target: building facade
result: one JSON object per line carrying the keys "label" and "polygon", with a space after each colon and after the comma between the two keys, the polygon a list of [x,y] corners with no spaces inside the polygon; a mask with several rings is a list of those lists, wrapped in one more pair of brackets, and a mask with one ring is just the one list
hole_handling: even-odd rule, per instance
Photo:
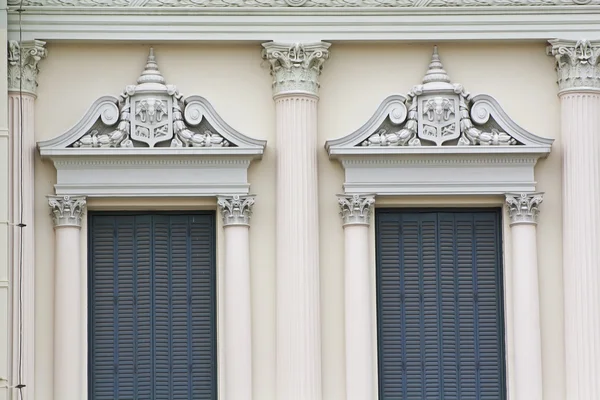
{"label": "building facade", "polygon": [[291,1],[239,1],[22,0],[3,4],[0,28],[7,44],[2,127],[0,137],[0,258],[0,399],[52,400],[107,399],[348,400],[444,399],[593,400],[600,398],[600,252],[595,244],[600,236],[600,141],[596,136],[600,131],[600,4],[596,1]]}

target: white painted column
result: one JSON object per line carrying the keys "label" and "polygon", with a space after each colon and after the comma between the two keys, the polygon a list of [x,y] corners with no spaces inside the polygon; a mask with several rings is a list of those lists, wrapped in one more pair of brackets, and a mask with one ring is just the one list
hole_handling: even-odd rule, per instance
{"label": "white painted column", "polygon": [[254,201],[254,196],[219,196],[218,203],[223,219],[225,250],[224,263],[224,331],[225,373],[224,380],[225,384],[224,393],[225,400],[252,400],[252,363],[250,270],[249,222]]}
{"label": "white painted column", "polygon": [[35,288],[34,271],[35,265],[34,250],[34,164],[36,148],[34,126],[35,112],[35,102],[37,87],[38,63],[48,55],[44,47],[45,43],[40,41],[32,41],[24,42],[21,47],[17,41],[8,41],[8,116],[10,176],[10,219],[12,223],[10,231],[10,248],[12,271],[12,298],[14,299],[12,309],[12,386],[25,385],[22,390],[23,396],[34,398],[34,342]]}
{"label": "white painted column", "polygon": [[599,64],[600,42],[552,40],[547,53],[555,56],[561,104],[561,123],[563,178],[563,258],[566,371],[566,386],[567,400],[585,400],[600,399],[600,178],[600,68]]}
{"label": "white painted column", "polygon": [[330,44],[321,42],[308,44],[264,43],[263,58],[269,61],[273,78],[273,90],[276,109],[277,207],[276,214],[277,292],[277,400],[320,400],[322,395],[321,384],[321,341],[319,265],[319,241],[317,181],[317,123],[318,79],[323,65],[327,58]]}
{"label": "white painted column", "polygon": [[536,225],[539,212],[538,206],[543,200],[543,195],[539,193],[525,194],[506,194],[506,202],[510,219],[512,252],[511,256],[512,274],[514,328],[515,380],[515,400],[542,400],[542,372],[541,339],[539,305],[539,296]]}
{"label": "white painted column", "polygon": [[82,347],[81,340],[82,315],[81,310],[81,275],[82,271],[80,245],[80,239],[81,221],[85,211],[86,202],[85,197],[75,196],[48,196],[55,229],[55,274],[54,333],[54,400],[80,400],[81,392]]}
{"label": "white painted column", "polygon": [[373,318],[371,268],[369,228],[370,220],[375,201],[374,196],[369,195],[338,196],[343,223],[345,240],[344,264],[345,268],[345,337],[346,359],[346,400],[374,400],[375,390],[372,324]]}

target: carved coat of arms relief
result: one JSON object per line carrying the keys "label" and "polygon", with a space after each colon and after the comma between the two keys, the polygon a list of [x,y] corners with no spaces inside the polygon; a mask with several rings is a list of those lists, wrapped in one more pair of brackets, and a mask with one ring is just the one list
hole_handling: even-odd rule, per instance
{"label": "carved coat of arms relief", "polygon": [[132,139],[142,142],[147,143],[149,147],[153,147],[157,143],[169,140],[173,138],[173,125],[172,112],[173,106],[171,97],[160,97],[135,98],[132,102],[133,111],[131,115],[131,122],[132,126],[131,133]]}
{"label": "carved coat of arms relief", "polygon": [[419,97],[419,106],[420,110],[418,122],[419,124],[418,135],[420,139],[435,142],[438,146],[445,142],[456,139],[460,136],[460,128],[459,130],[460,117],[458,111],[458,96],[446,96],[424,95]]}

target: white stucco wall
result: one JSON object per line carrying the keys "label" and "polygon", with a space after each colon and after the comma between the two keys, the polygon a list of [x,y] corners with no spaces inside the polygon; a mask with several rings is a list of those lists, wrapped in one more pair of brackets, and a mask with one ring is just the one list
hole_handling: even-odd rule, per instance
{"label": "white stucco wall", "polygon": [[[251,242],[254,399],[273,400],[275,395],[275,172],[274,168],[275,124],[269,72],[260,59],[260,47],[257,43],[240,45],[154,45],[160,68],[168,83],[176,85],[184,95],[198,94],[207,98],[226,121],[236,129],[254,138],[268,140],[268,145],[263,160],[250,167],[251,192],[258,195],[251,223]],[[536,171],[539,190],[546,191],[538,233],[545,400],[564,399],[564,363],[562,294],[559,108],[553,60],[545,55],[544,42],[516,44],[443,43],[438,47],[446,69],[454,82],[462,83],[471,93],[486,93],[495,96],[511,117],[525,128],[536,134],[557,139],[550,157],[539,162]],[[363,124],[387,95],[405,92],[420,81],[428,65],[433,44],[348,44],[334,43],[322,76],[321,101],[319,108],[319,143],[348,134]],[[143,67],[149,46],[145,44],[125,45],[56,44],[48,43],[49,56],[41,66],[39,93],[36,108],[36,140],[49,139],[62,133],[77,122],[94,100],[104,94],[118,95],[126,85],[134,83]],[[344,399],[343,238],[335,195],[342,190],[343,172],[339,163],[328,160],[324,148],[319,147],[319,181],[323,390],[323,400]],[[49,211],[44,195],[53,193],[54,166],[37,158],[36,165],[36,400],[50,400],[52,391],[53,267],[53,235]],[[90,209],[123,208],[152,209],[169,207],[169,200],[130,201],[90,201]],[[214,207],[214,203],[188,201],[174,204],[172,208]],[[402,204],[419,206],[425,199],[407,199]],[[466,199],[448,199],[455,203]]]}

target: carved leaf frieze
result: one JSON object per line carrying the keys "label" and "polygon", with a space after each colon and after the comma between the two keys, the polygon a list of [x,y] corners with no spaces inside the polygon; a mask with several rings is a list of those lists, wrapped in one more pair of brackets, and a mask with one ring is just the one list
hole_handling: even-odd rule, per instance
{"label": "carved leaf frieze", "polygon": [[[113,109],[105,111],[100,120],[87,132],[70,146],[78,148],[155,147],[226,147],[233,146],[213,129],[201,116],[193,112],[183,113],[181,108],[185,108],[183,98],[175,86],[167,85],[157,66],[152,48],[145,69],[139,78],[136,85],[127,86],[119,98],[118,111],[119,119],[112,118]],[[110,114],[111,118],[107,118],[106,111]],[[190,105],[192,109],[198,105]]]}
{"label": "carved leaf frieze", "polygon": [[[400,8],[421,7],[531,7],[554,6],[585,5],[600,5],[600,0],[24,0],[22,5],[26,7],[34,6],[49,7],[115,7],[138,8],[156,7],[163,8],[206,8],[210,7],[227,8],[246,7],[255,8],[295,7],[314,8],[336,7],[343,8],[372,7]],[[8,0],[10,6],[19,6],[19,0]]]}
{"label": "carved leaf frieze", "polygon": [[414,87],[407,95],[404,105],[407,111],[403,119],[393,118],[391,114],[381,127],[358,145],[363,146],[438,146],[447,145],[470,146],[474,145],[489,146],[503,146],[520,144],[516,140],[497,126],[488,114],[473,118],[472,96],[459,84],[452,84],[449,77],[444,69],[435,47],[429,68],[421,84]]}

